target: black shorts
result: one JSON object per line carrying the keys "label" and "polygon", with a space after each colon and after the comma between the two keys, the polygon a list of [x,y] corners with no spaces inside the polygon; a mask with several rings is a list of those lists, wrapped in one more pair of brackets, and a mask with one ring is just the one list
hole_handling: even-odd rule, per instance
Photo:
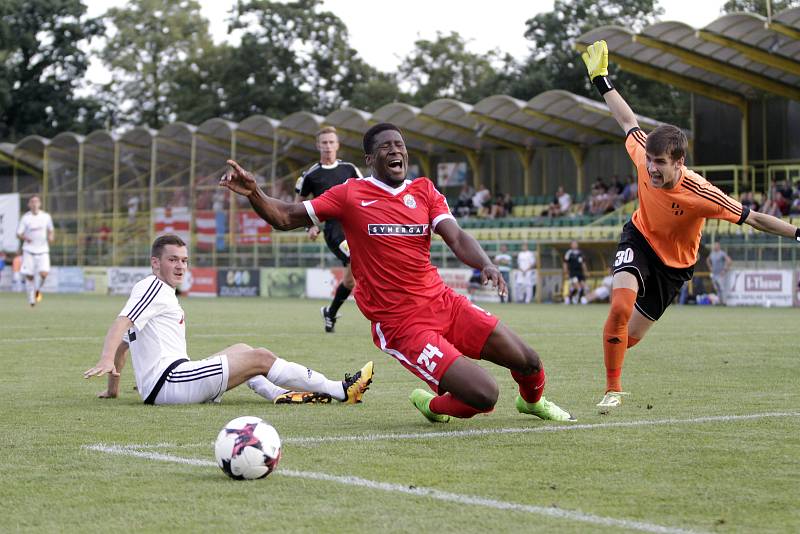
{"label": "black shorts", "polygon": [[578,273],[574,273],[570,272],[569,274],[569,278],[571,282],[584,282],[585,280],[585,276],[583,272],[582,271]]}
{"label": "black shorts", "polygon": [[636,309],[647,318],[654,321],[658,320],[677,295],[684,283],[692,278],[694,267],[684,268],[674,268],[665,265],[653,250],[645,238],[630,221],[624,225],[613,265],[614,273],[625,271],[634,274],[639,282],[639,291],[635,305]]}
{"label": "black shorts", "polygon": [[346,267],[350,264],[349,248],[347,244],[344,231],[338,220],[329,220],[325,222],[323,234],[327,245],[331,251],[342,263]]}

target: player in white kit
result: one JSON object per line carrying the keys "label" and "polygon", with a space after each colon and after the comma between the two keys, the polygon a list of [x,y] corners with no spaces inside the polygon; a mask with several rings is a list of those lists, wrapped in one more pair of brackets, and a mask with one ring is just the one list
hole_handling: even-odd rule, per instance
{"label": "player in white kit", "polygon": [[220,401],[224,392],[245,382],[257,393],[271,401],[294,390],[309,392],[350,404],[359,402],[372,380],[372,362],[368,362],[361,370],[352,375],[345,375],[345,381],[331,381],[321,374],[298,364],[281,359],[265,348],[257,348],[241,343],[229,347],[203,360],[193,361],[188,358],[185,334],[185,316],[174,291],[182,282],[188,268],[188,255],[185,243],[176,235],[164,235],[154,241],[151,254],[152,275],[138,282],[132,290],[130,298],[107,332],[100,361],[84,373],[84,379],[109,374],[108,390],[99,397],[113,398],[119,394],[119,372],[124,365],[128,346],[131,351],[137,388],[145,404],[186,404]]}
{"label": "player in white kit", "polygon": [[[29,304],[33,306],[42,300],[41,288],[45,281],[50,269],[49,244],[53,242],[54,236],[54,228],[51,216],[41,209],[41,198],[37,195],[33,195],[28,202],[29,211],[22,216],[17,227],[17,236],[23,243],[22,249],[23,253],[22,265],[20,272],[25,278],[25,285]],[[38,272],[40,279],[36,282],[35,277]]]}

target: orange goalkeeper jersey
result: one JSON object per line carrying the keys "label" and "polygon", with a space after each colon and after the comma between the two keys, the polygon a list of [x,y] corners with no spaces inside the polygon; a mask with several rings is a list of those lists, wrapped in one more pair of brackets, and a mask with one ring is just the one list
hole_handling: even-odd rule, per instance
{"label": "orange goalkeeper jersey", "polygon": [[645,148],[647,135],[640,129],[635,127],[626,135],[626,148],[637,170],[639,206],[632,216],[632,222],[647,240],[654,251],[665,265],[676,268],[687,268],[695,265],[705,219],[722,219],[741,225],[749,213],[749,209],[742,206],[740,202],[728,196],[701,176],[683,166],[677,184],[671,189],[656,188],[651,185],[646,165]]}

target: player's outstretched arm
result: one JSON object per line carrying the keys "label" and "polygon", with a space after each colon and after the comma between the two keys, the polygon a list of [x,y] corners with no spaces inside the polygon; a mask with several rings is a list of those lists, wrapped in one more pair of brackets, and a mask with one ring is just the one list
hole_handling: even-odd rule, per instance
{"label": "player's outstretched arm", "polygon": [[605,40],[599,40],[588,46],[581,56],[587,68],[588,74],[593,84],[604,98],[615,119],[626,134],[633,128],[639,126],[635,115],[627,103],[613,86],[608,76],[608,49]]}
{"label": "player's outstretched arm", "polygon": [[751,210],[744,222],[757,230],[784,237],[793,238],[800,242],[800,229],[797,227],[771,215],[766,214]]}
{"label": "player's outstretched arm", "polygon": [[436,231],[443,239],[448,246],[461,261],[470,267],[481,269],[481,282],[485,285],[491,282],[492,286],[497,288],[498,294],[504,296],[508,293],[505,281],[496,265],[492,263],[489,257],[473,237],[461,229],[453,219],[444,219],[437,225]]}
{"label": "player's outstretched arm", "polygon": [[232,160],[228,160],[229,169],[221,178],[219,183],[220,187],[225,187],[238,194],[247,197],[253,209],[261,217],[278,230],[289,230],[300,227],[312,225],[312,223],[303,204],[289,203],[267,196],[257,184],[253,175],[244,169]]}
{"label": "player's outstretched arm", "polygon": [[106,399],[113,398],[117,398],[119,394],[120,374],[126,363],[128,351],[128,344],[124,341],[120,341],[115,354],[114,363],[117,374],[109,373],[107,389],[97,394],[97,398]]}
{"label": "player's outstretched arm", "polygon": [[133,326],[132,320],[125,316],[118,316],[110,326],[106,335],[101,356],[96,365],[84,372],[84,378],[88,378],[110,374],[118,377],[119,373],[115,366],[115,357],[124,333]]}

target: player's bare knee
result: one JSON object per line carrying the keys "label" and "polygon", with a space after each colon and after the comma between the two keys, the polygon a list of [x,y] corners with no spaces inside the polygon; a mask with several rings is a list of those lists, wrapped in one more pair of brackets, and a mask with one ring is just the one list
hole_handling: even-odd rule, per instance
{"label": "player's bare knee", "polygon": [[521,369],[516,370],[525,376],[538,373],[542,368],[541,360],[537,352],[532,348],[526,345],[522,348],[523,355],[522,359],[523,365]]}
{"label": "player's bare knee", "polygon": [[492,382],[484,385],[481,388],[474,390],[469,403],[472,407],[482,411],[489,411],[493,409],[499,397],[499,388],[493,380]]}
{"label": "player's bare knee", "polygon": [[265,348],[254,348],[252,350],[262,366],[268,370],[269,370],[276,359],[277,358],[274,353]]}

